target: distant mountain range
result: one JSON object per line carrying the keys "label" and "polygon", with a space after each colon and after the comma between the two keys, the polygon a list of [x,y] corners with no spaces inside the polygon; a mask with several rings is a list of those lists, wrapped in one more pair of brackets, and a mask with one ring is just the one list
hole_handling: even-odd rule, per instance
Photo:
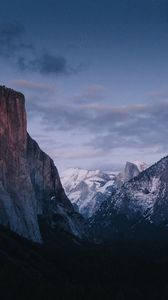
{"label": "distant mountain range", "polygon": [[90,171],[78,169],[73,169],[63,172],[61,179],[66,192],[69,198],[75,206],[77,205],[80,213],[87,217],[88,219],[91,238],[97,241],[109,243],[115,241],[126,242],[130,241],[135,242],[142,242],[149,243],[154,241],[159,243],[168,242],[168,157],[165,157],[155,164],[149,167],[147,164],[138,162],[127,162],[124,171],[117,174],[111,173],[103,173],[100,171]]}
{"label": "distant mountain range", "polygon": [[120,186],[125,182],[138,175],[141,171],[145,170],[148,166],[147,164],[140,162],[127,162],[124,171],[119,173],[113,172],[103,172],[99,170],[94,171],[77,168],[71,168],[64,171],[61,175],[61,181],[68,197],[71,201],[75,208],[83,215],[87,218],[91,217],[100,207],[103,202],[108,198],[113,195]]}
{"label": "distant mountain range", "polygon": [[76,168],[71,168],[61,173],[61,180],[67,195],[76,209],[82,214],[86,217],[89,217],[93,215],[107,196],[111,195],[112,190],[116,180],[116,175],[112,173],[104,173],[99,170],[93,171]]}

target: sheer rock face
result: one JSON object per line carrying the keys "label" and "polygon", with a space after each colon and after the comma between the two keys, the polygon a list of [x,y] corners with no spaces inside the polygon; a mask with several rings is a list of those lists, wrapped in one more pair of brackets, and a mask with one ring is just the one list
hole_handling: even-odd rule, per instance
{"label": "sheer rock face", "polygon": [[129,162],[127,162],[125,167],[124,176],[125,174],[124,179],[125,182],[128,181],[133,178],[139,175],[140,171],[137,166],[133,163]]}
{"label": "sheer rock face", "polygon": [[3,85],[0,89],[0,223],[8,227],[14,231],[27,238],[36,241],[41,242],[43,233],[39,230],[39,218],[45,220],[45,222],[50,229],[54,230],[59,228],[80,237],[82,236],[82,227],[83,222],[82,217],[75,213],[73,207],[65,194],[61,184],[58,172],[52,160],[40,149],[38,145],[27,133],[27,127],[25,107],[25,100],[22,94],[6,88]]}

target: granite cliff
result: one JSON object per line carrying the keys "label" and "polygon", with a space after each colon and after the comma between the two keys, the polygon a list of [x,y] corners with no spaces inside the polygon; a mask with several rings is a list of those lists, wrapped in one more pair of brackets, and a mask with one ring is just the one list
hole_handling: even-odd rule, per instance
{"label": "granite cliff", "polygon": [[51,158],[41,150],[36,142],[31,138],[27,132],[27,124],[25,106],[25,100],[24,95],[20,93],[0,85],[0,224],[8,227],[17,233],[29,239],[39,242],[43,242],[43,228],[53,236],[55,231],[63,231],[81,238],[84,233],[84,220],[74,209],[66,195],[62,186],[57,169],[54,164]]}

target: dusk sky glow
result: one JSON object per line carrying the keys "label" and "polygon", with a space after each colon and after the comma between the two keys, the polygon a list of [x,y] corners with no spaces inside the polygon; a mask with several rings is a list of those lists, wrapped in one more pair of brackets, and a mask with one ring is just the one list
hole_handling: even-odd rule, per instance
{"label": "dusk sky glow", "polygon": [[37,140],[41,148],[47,152],[54,160],[57,167],[61,170],[71,167],[108,170],[120,170],[126,161],[142,160],[150,164],[167,155],[168,116],[168,2],[164,0],[143,0],[139,1],[131,0],[74,0],[70,1],[44,0],[29,1],[25,0],[2,0],[0,12],[0,50],[1,84],[23,92],[25,96],[28,116],[28,129],[31,136]]}

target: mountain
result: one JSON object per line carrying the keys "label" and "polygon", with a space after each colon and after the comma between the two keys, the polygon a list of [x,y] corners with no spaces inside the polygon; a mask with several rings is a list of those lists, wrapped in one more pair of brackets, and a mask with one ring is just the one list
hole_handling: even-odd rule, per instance
{"label": "mountain", "polygon": [[124,171],[121,173],[117,174],[114,172],[103,172],[99,170],[89,170],[77,168],[70,168],[62,172],[61,176],[61,180],[64,187],[67,195],[69,199],[70,199],[76,210],[80,210],[78,211],[87,218],[91,217],[99,208],[102,203],[108,198],[113,195],[120,186],[126,181],[136,176],[143,170],[148,167],[145,163],[137,162],[132,163],[127,161]]}
{"label": "mountain", "polygon": [[51,158],[41,150],[36,142],[31,138],[27,132],[27,125],[24,94],[19,93],[0,85],[0,224],[8,227],[17,233],[27,238],[38,242],[42,242],[44,238],[50,236],[54,238],[54,232],[58,230],[62,230],[81,238],[84,233],[84,220],[74,209],[71,203],[67,197],[61,184],[58,172]]}
{"label": "mountain", "polygon": [[137,176],[140,172],[144,171],[147,167],[148,166],[144,163],[136,162],[131,163],[133,162],[127,162],[125,167],[124,174],[124,182],[128,181],[133,178]]}
{"label": "mountain", "polygon": [[115,174],[111,173],[104,173],[99,170],[94,171],[76,168],[71,168],[61,173],[61,180],[64,187],[67,195],[76,209],[87,218],[93,215],[96,210],[100,207],[101,203],[105,200],[107,196],[111,195],[116,178]]}
{"label": "mountain", "polygon": [[120,185],[120,187],[123,183],[128,181],[133,178],[137,176],[143,171],[149,167],[146,163],[138,161],[134,161],[136,162],[126,162],[126,164],[123,172],[120,172],[117,177],[118,185]]}
{"label": "mountain", "polygon": [[115,238],[119,237],[123,239],[132,236],[133,239],[144,239],[142,238],[150,239],[154,238],[158,239],[166,233],[166,237],[168,233],[168,157],[165,157],[155,164],[142,172],[137,176],[126,182],[117,190],[115,194],[106,201],[102,205],[92,218],[91,223],[95,236],[99,236],[103,239],[112,240]]}

